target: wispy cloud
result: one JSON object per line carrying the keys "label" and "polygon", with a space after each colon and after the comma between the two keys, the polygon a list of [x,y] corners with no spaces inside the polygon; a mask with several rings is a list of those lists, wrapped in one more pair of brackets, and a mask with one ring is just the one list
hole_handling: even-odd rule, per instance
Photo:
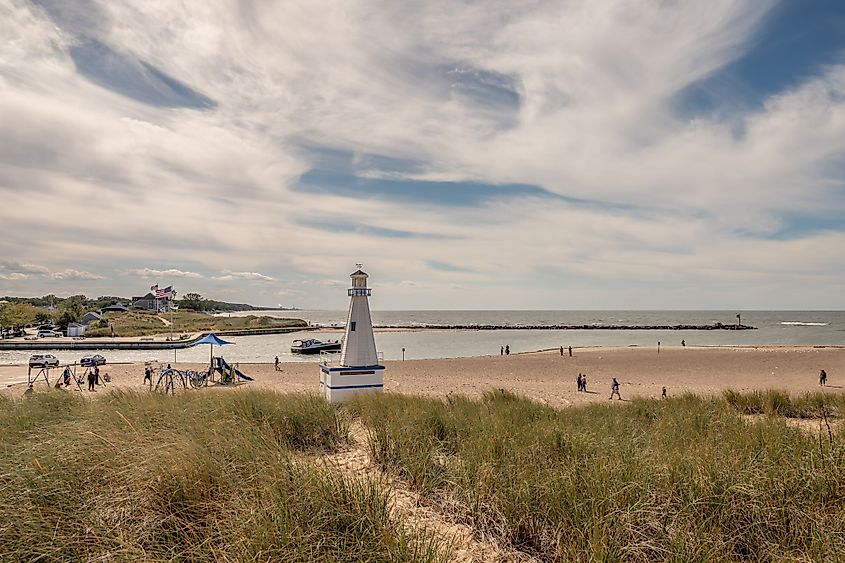
{"label": "wispy cloud", "polygon": [[212,279],[225,281],[234,280],[239,280],[262,281],[267,282],[274,281],[274,278],[257,272],[237,272],[225,271],[220,275],[215,277]]}
{"label": "wispy cloud", "polygon": [[205,277],[203,275],[195,272],[172,269],[160,270],[148,268],[143,268],[139,269],[132,269],[127,271],[126,274],[147,279],[168,278],[180,278],[201,279]]}
{"label": "wispy cloud", "polygon": [[54,279],[59,280],[100,280],[105,279],[104,276],[85,271],[80,271],[72,269],[68,269],[62,271],[54,272],[49,275]]}
{"label": "wispy cloud", "polygon": [[[187,279],[198,291],[275,304],[278,291],[299,291],[302,306],[343,306],[344,291],[308,280],[338,279],[361,260],[384,285],[377,298],[391,308],[422,306],[495,307],[506,298],[512,307],[630,306],[721,307],[735,302],[766,307],[843,307],[845,265],[835,252],[845,245],[845,227],[835,219],[845,214],[845,62],[840,35],[829,29],[825,46],[801,22],[834,20],[845,8],[802,4],[801,18],[785,18],[783,0],[640,2],[622,0],[456,3],[445,0],[409,0],[400,6],[379,0],[339,4],[248,3],[220,0],[191,5],[91,0],[9,2],[0,7],[0,117],[0,225],[0,291],[97,291],[132,294],[135,279]],[[783,65],[765,38],[794,28],[787,41],[802,61],[823,60],[825,64]],[[746,104],[741,88],[720,88],[707,101],[716,111],[692,107],[690,95],[726,82],[749,85],[756,101]],[[648,291],[656,283],[674,284],[663,292]],[[44,201],[59,212],[44,218]]]}

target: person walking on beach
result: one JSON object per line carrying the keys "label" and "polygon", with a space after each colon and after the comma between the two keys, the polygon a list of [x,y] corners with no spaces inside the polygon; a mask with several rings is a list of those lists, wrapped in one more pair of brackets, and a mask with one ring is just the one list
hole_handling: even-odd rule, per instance
{"label": "person walking on beach", "polygon": [[94,369],[95,384],[100,386],[100,373],[99,366],[95,366]]}
{"label": "person walking on beach", "polygon": [[564,346],[560,346],[560,355],[562,358],[564,354],[563,347]]}
{"label": "person walking on beach", "polygon": [[685,347],[685,341],[686,340],[682,339],[681,344],[682,347]]}
{"label": "person walking on beach", "polygon": [[662,392],[661,397],[662,399],[666,399],[667,397],[667,389],[664,385],[662,388]]}
{"label": "person walking on beach", "polygon": [[510,354],[510,350],[509,345],[506,345],[505,348],[505,355],[509,355]]}
{"label": "person walking on beach", "polygon": [[826,386],[827,377],[826,370],[822,369],[819,374],[819,385],[824,386]]}
{"label": "person walking on beach", "polygon": [[280,361],[278,356],[275,356],[275,371],[281,371],[280,365]]}
{"label": "person walking on beach", "polygon": [[500,355],[504,355],[504,346],[501,346],[500,349]]}
{"label": "person walking on beach", "polygon": [[579,372],[576,380],[577,384],[577,391],[580,392],[582,391],[582,374],[580,373]]}
{"label": "person walking on beach", "polygon": [[587,381],[586,374],[583,374],[581,378],[581,391],[585,393],[587,393]]}
{"label": "person walking on beach", "polygon": [[96,376],[94,371],[89,371],[87,377],[88,387],[88,391],[90,392],[94,392],[95,388]]}
{"label": "person walking on beach", "polygon": [[144,384],[145,384],[149,381],[150,386],[152,386],[152,380],[151,382],[152,375],[152,371],[150,367],[146,367],[144,371]]}
{"label": "person walking on beach", "polygon": [[571,345],[569,346],[568,347],[568,353],[569,357],[572,357],[572,349]]}
{"label": "person walking on beach", "polygon": [[611,390],[611,395],[608,399],[612,400],[615,394],[619,400],[621,400],[621,396],[619,392],[619,387],[620,387],[619,383],[615,377],[612,379]]}

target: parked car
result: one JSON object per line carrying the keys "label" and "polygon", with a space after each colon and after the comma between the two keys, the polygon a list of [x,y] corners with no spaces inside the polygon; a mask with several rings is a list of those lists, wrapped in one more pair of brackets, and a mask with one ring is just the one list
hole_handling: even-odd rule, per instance
{"label": "parked car", "polygon": [[102,355],[96,354],[95,355],[82,357],[80,361],[80,365],[84,367],[92,367],[106,364],[106,359]]}
{"label": "parked car", "polygon": [[62,333],[54,330],[39,330],[37,334],[37,338],[46,338],[63,337]]}
{"label": "parked car", "polygon": [[35,367],[39,368],[50,367],[56,367],[60,364],[58,358],[51,354],[34,354],[29,359],[29,367]]}

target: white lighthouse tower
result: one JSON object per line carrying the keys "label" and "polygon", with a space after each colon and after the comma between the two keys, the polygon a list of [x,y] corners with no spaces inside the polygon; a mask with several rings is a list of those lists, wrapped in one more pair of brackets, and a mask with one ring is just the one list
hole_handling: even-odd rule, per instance
{"label": "white lighthouse tower", "polygon": [[327,361],[320,365],[320,392],[330,402],[342,401],[359,392],[382,391],[384,367],[380,362],[376,348],[368,300],[372,290],[367,287],[368,274],[361,270],[362,265],[358,264],[357,270],[350,275],[352,281],[347,293],[350,297],[350,305],[339,365],[333,365]]}

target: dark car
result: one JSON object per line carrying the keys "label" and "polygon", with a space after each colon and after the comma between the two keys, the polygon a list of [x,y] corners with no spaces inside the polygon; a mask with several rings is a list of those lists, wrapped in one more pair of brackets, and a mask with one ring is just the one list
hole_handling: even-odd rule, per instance
{"label": "dark car", "polygon": [[102,356],[98,354],[84,357],[80,360],[80,365],[84,367],[92,367],[106,364],[106,359]]}
{"label": "dark car", "polygon": [[54,355],[50,354],[34,354],[29,359],[29,367],[34,368],[57,367],[59,364],[59,360]]}

